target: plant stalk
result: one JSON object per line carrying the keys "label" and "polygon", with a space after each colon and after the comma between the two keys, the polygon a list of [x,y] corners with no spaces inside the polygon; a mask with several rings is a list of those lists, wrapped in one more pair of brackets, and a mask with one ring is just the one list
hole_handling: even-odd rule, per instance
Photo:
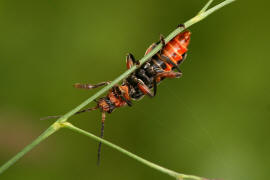
{"label": "plant stalk", "polygon": [[[114,86],[114,85],[118,83],[127,77],[138,68],[141,66],[134,66],[122,74],[108,85],[103,88],[79,105],[61,117],[38,137],[34,141],[28,145],[21,151],[0,167],[0,174],[1,174],[22,157],[28,152],[41,142],[61,128],[63,124],[66,126],[65,122],[73,115],[77,112],[84,107]],[[170,170],[157,165],[141,158],[109,142],[104,140],[97,137],[94,138],[93,135],[83,131],[84,130],[75,129],[82,134],[87,133],[87,136],[90,136],[94,139],[102,142],[113,147],[118,150],[127,155],[136,159],[142,163],[156,169],[169,175],[178,178],[176,179],[190,178],[198,180],[201,180],[201,178],[196,176],[180,174]],[[188,28],[194,24],[202,20],[214,12],[236,0],[226,0],[210,9],[206,10],[212,2],[212,0],[210,0],[202,9],[196,16],[184,23],[185,28]],[[141,65],[151,58],[155,54],[162,48],[162,44],[158,44],[153,50],[143,57],[140,61],[140,65]],[[165,43],[169,42],[172,39],[177,35],[185,29],[183,27],[179,27],[170,34],[165,38]],[[68,126],[69,128],[74,130],[75,126]]]}
{"label": "plant stalk", "polygon": [[[106,92],[113,87],[113,86],[121,81],[127,77],[149,59],[158,52],[159,52],[162,47],[162,43],[159,43],[155,48],[146,55],[139,61],[141,65],[137,66],[134,66],[129,69],[114,80],[109,84],[100,90],[95,94],[73,109],[61,117],[56,121],[61,122],[66,122],[69,117],[70,117],[94,100],[98,98],[98,97]],[[194,17],[188,21],[184,23],[185,28],[188,28],[194,24],[202,20],[214,12],[227,5],[231,3],[236,0],[226,0],[223,2],[206,11],[205,11],[207,7],[211,4],[212,0],[210,0],[203,8],[199,13],[199,14]],[[184,30],[183,26],[176,29],[165,38],[165,43],[167,43]]]}
{"label": "plant stalk", "polygon": [[68,122],[63,122],[61,126],[65,128],[67,128],[73,131],[81,134],[91,138],[92,139],[96,141],[101,142],[106,145],[128,156],[136,160],[145,165],[164,173],[177,179],[186,179],[184,178],[198,180],[203,180],[203,178],[197,176],[182,174],[169,169],[165,168],[161,166],[151,162],[128,151],[110,142],[91,133],[81,129],[75,126]]}
{"label": "plant stalk", "polygon": [[32,142],[28,145],[21,151],[13,157],[3,165],[0,168],[0,174],[1,174],[11,166],[22,157],[28,152],[45,139],[54,133],[60,128],[59,123],[55,123],[53,124],[39,136]]}

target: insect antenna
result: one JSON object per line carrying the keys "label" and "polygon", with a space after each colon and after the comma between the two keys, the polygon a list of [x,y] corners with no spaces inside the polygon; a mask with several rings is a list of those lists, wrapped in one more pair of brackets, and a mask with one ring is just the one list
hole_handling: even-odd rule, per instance
{"label": "insect antenna", "polygon": [[53,116],[49,116],[40,118],[40,120],[42,120],[55,119],[61,117],[63,115],[57,115]]}
{"label": "insect antenna", "polygon": [[[103,138],[104,134],[104,126],[106,115],[104,111],[102,113],[102,119],[101,123],[102,121],[101,126],[101,133],[100,137]],[[98,154],[97,165],[101,164],[100,163],[101,148],[102,143],[100,142],[99,141],[98,150]]]}
{"label": "insect antenna", "polygon": [[[74,114],[75,115],[86,112],[92,111],[98,109],[98,106],[94,107],[86,109],[79,111]],[[61,117],[63,115],[58,115],[54,116],[49,116],[41,118],[39,119],[42,120],[53,119]]]}

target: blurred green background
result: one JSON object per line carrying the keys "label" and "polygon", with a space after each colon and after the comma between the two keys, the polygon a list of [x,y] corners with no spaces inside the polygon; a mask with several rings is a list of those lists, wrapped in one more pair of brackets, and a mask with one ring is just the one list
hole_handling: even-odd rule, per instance
{"label": "blurred green background", "polygon": [[[179,172],[227,180],[269,179],[270,162],[269,153],[270,149],[269,134],[270,117],[269,50],[270,31],[269,16],[269,1],[243,1],[239,0],[217,12],[201,22],[191,27],[192,35],[188,58],[181,67],[184,74],[181,79],[167,80],[158,86],[158,95],[152,99],[146,97],[131,108],[127,107],[117,110],[106,119],[105,138],[149,160]],[[147,47],[158,40],[160,33],[167,35],[179,24],[194,16],[207,1],[187,0],[114,1],[27,1],[0,0],[0,7],[0,140],[0,166],[45,130],[55,120],[39,121],[40,117],[66,113],[98,90],[88,91],[74,89],[71,85],[77,82],[88,83],[95,83],[107,80],[112,80],[125,71],[125,54],[131,51],[138,59],[142,57]],[[172,178],[141,164],[110,148],[103,146],[101,166],[96,166],[97,142],[68,130],[61,130],[42,143],[0,176],[4,180],[44,180],[51,179],[66,180],[79,179],[83,180],[96,179],[100,180],[111,179],[153,179],[164,180]],[[96,134],[100,133],[101,114],[97,111],[70,118],[71,122],[84,129]]]}

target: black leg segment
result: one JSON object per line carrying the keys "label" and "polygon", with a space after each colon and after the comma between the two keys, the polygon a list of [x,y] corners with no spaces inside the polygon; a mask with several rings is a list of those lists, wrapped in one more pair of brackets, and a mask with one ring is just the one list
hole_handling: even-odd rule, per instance
{"label": "black leg segment", "polygon": [[[104,134],[104,127],[106,115],[104,111],[102,113],[102,118],[101,129],[101,133],[100,137],[103,138]],[[102,143],[100,142],[99,141],[98,150],[98,154],[97,165],[101,164],[100,163],[101,147]]]}
{"label": "black leg segment", "polygon": [[126,63],[127,69],[130,69],[134,64],[139,65],[140,65],[139,61],[135,59],[135,57],[130,53],[128,53],[126,57]]}

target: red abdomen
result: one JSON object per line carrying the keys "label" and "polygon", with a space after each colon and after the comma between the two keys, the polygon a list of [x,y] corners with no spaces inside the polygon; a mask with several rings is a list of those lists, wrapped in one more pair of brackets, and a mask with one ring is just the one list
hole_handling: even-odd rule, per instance
{"label": "red abdomen", "polygon": [[[167,43],[162,52],[162,54],[169,58],[172,61],[176,64],[178,64],[182,61],[183,53],[184,55],[187,51],[188,50],[187,47],[189,44],[191,32],[190,31],[187,31],[183,32],[178,35],[169,42]],[[170,71],[172,69],[173,65],[165,63],[167,64],[167,66],[166,71]]]}

